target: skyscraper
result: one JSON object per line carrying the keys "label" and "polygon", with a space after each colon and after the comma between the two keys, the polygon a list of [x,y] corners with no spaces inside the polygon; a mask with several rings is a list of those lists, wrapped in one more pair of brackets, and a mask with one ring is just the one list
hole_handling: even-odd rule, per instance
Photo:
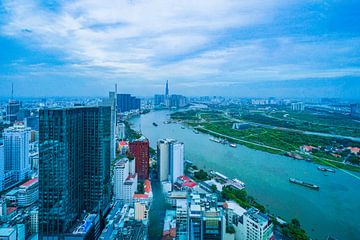
{"label": "skyscraper", "polygon": [[0,142],[0,191],[2,191],[4,186],[3,187],[5,173],[4,166],[4,144],[3,146]]}
{"label": "skyscraper", "polygon": [[102,213],[107,210],[110,199],[110,165],[111,155],[110,151],[111,137],[111,106],[101,106],[99,107],[78,107],[63,109],[49,109],[39,110],[39,193],[40,197],[39,218],[39,236],[41,240],[47,237],[61,237],[68,232],[84,211],[89,212]]}
{"label": "skyscraper", "polygon": [[133,110],[140,110],[141,106],[141,104],[140,99],[130,95],[131,94],[117,94],[117,112],[124,113],[122,112],[127,112]]}
{"label": "skyscraper", "polygon": [[168,79],[166,82],[165,95],[165,97],[168,97],[169,95],[169,90]]}
{"label": "skyscraper", "polygon": [[158,165],[159,181],[169,181],[173,183],[176,181],[177,177],[182,176],[184,173],[183,164],[184,166],[184,143],[171,139],[162,139],[158,141],[157,149],[158,147]]}
{"label": "skyscraper", "polygon": [[139,180],[144,180],[149,178],[149,141],[145,137],[141,137],[141,138],[129,143],[129,150],[131,154],[135,157],[135,170],[138,175]]}
{"label": "skyscraper", "polygon": [[21,102],[16,101],[13,96],[14,95],[13,84],[12,86],[11,98],[9,101],[7,106],[6,107],[6,121],[12,124],[13,123],[17,120],[17,114],[19,113],[21,104],[19,103]]}
{"label": "skyscraper", "polygon": [[31,129],[26,127],[21,124],[15,124],[15,125],[4,130],[3,134],[4,140],[4,168],[5,172],[13,172],[16,176],[16,181],[21,181],[28,177],[30,170],[29,149],[30,133]]}

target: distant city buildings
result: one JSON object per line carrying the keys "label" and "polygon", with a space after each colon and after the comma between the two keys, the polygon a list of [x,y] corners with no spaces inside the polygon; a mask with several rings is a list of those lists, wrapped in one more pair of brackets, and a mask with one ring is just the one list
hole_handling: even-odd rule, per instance
{"label": "distant city buildings", "polygon": [[133,96],[130,95],[132,94],[117,94],[117,111],[118,113],[122,113],[127,112],[133,110],[140,110],[141,108],[141,101],[140,99]]}
{"label": "distant city buildings", "polygon": [[351,104],[350,107],[351,110],[350,111],[351,116],[355,118],[360,118],[360,104]]}
{"label": "distant city buildings", "polygon": [[154,106],[157,108],[179,108],[187,106],[189,103],[188,98],[184,97],[186,96],[178,95],[174,95],[176,94],[170,95],[169,92],[169,84],[167,80],[166,82],[165,91],[165,95],[159,94],[154,95]]}
{"label": "distant city buildings", "polygon": [[305,107],[303,102],[294,102],[296,103],[291,103],[291,110],[296,111],[304,111],[305,109]]}
{"label": "distant city buildings", "polygon": [[168,181],[174,183],[178,177],[184,175],[184,143],[171,139],[162,139],[157,142],[158,166],[159,181]]}
{"label": "distant city buildings", "polygon": [[138,175],[139,180],[145,181],[144,180],[149,178],[149,167],[150,169],[149,162],[149,157],[150,159],[149,152],[149,140],[144,137],[142,137],[134,141],[130,142],[129,143],[129,151],[132,156],[135,157],[135,171]]}
{"label": "distant city buildings", "polygon": [[[109,207],[110,197],[111,125],[111,106],[101,106],[97,107],[79,107],[56,109],[44,109],[39,112],[39,149],[40,153],[39,162],[39,193],[40,197],[39,220],[39,239],[60,238],[73,234],[76,221],[83,219],[84,213],[97,213],[101,219]],[[98,238],[94,234],[91,239]]]}

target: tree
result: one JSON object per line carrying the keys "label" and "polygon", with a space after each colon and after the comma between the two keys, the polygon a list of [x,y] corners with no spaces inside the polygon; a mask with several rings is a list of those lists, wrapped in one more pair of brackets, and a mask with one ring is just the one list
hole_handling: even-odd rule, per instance
{"label": "tree", "polygon": [[215,184],[212,184],[210,187],[210,188],[212,192],[216,192],[217,190],[217,188]]}
{"label": "tree", "polygon": [[202,181],[208,179],[208,175],[205,171],[201,169],[200,171],[194,173],[194,177],[199,180]]}

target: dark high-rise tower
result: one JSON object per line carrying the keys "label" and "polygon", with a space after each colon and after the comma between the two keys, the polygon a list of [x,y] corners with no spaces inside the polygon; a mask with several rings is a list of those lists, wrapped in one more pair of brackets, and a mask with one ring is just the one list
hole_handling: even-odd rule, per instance
{"label": "dark high-rise tower", "polygon": [[165,95],[165,97],[168,97],[169,95],[169,90],[168,79],[166,82]]}
{"label": "dark high-rise tower", "polygon": [[60,237],[70,231],[76,221],[84,211],[88,212],[101,213],[107,208],[110,200],[110,166],[111,106],[101,106],[99,107],[79,107],[64,109],[44,109],[39,112],[39,191],[40,198],[39,217],[39,235],[40,239],[51,236]]}

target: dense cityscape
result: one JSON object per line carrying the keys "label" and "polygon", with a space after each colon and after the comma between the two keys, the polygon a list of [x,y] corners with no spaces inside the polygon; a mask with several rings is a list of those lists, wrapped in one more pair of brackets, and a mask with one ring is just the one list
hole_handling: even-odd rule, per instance
{"label": "dense cityscape", "polygon": [[242,0],[24,0],[0,0],[0,240],[360,240],[360,1]]}
{"label": "dense cityscape", "polygon": [[[288,162],[300,161],[315,169],[325,180],[344,173],[357,180],[360,169],[359,119],[360,115],[360,104],[336,99],[303,100],[293,99],[249,99],[218,97],[187,97],[179,95],[170,95],[168,81],[163,95],[159,94],[149,98],[140,98],[127,94],[118,93],[117,87],[105,98],[90,98],[28,99],[20,101],[13,96],[8,100],[2,102],[1,121],[2,138],[0,147],[1,169],[1,216],[0,239],[229,239],[319,239],[323,238],[336,239],[337,229],[326,228],[326,236],[314,225],[304,230],[301,224],[309,219],[285,218],[276,214],[272,207],[247,194],[248,183],[239,175],[228,175],[205,161],[200,164],[185,153],[193,147],[167,133],[152,142],[153,137],[145,135],[138,117],[161,113],[167,118],[163,121],[159,118],[147,124],[154,133],[164,125],[189,131],[192,136],[205,135],[211,143],[233,151],[244,148],[285,156]],[[298,179],[293,176],[282,180],[292,188],[311,194],[320,194],[328,189],[306,174],[304,179]],[[278,146],[273,139],[254,138],[254,132],[260,136],[261,131],[266,131],[267,136],[273,136],[275,131],[293,135],[290,140],[279,134],[275,137],[281,142]],[[351,239],[358,235],[359,228],[348,226],[350,232],[340,236]],[[325,120],[324,115],[337,123],[336,132]],[[296,134],[309,135],[300,141],[296,139]],[[307,120],[306,126],[299,123],[302,118]],[[339,121],[346,123],[343,131]],[[216,160],[226,164],[226,158]],[[240,164],[232,167],[245,168]],[[287,147],[284,140],[292,147]]]}

